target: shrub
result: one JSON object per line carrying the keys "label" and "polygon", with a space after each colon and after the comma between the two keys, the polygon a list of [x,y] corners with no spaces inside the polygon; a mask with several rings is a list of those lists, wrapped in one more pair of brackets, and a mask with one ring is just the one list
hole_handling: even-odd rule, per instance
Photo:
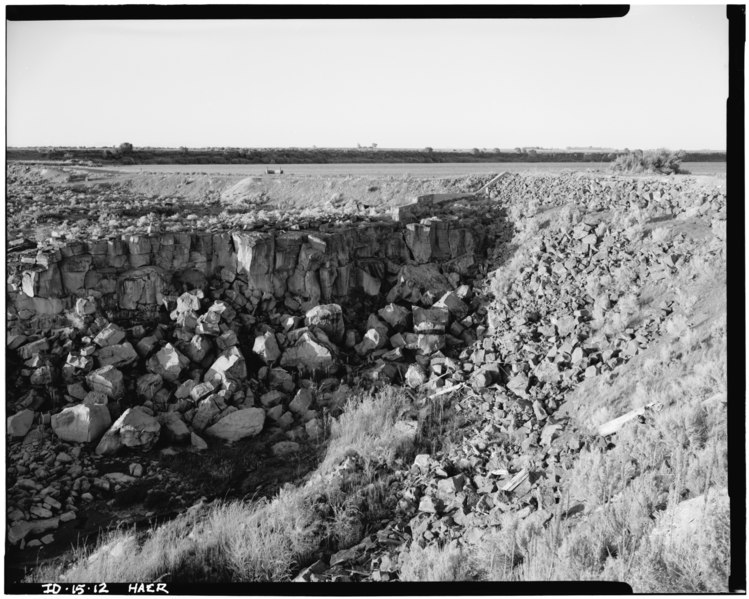
{"label": "shrub", "polygon": [[616,172],[631,173],[688,174],[688,172],[681,169],[681,164],[685,155],[685,151],[672,152],[666,149],[659,149],[650,151],[635,150],[618,156],[611,164],[611,170]]}

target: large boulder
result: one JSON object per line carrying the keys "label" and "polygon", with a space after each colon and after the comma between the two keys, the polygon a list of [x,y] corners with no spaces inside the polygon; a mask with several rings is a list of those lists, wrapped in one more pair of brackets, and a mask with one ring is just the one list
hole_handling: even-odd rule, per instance
{"label": "large boulder", "polygon": [[198,401],[196,410],[192,418],[191,424],[193,429],[198,431],[202,431],[214,421],[225,407],[225,405],[218,395],[213,394]]}
{"label": "large boulder", "polygon": [[108,345],[98,350],[96,354],[100,366],[112,365],[118,368],[131,365],[138,359],[138,355],[133,347],[128,341],[124,343],[113,345]]}
{"label": "large boulder", "polygon": [[308,412],[314,400],[314,396],[311,390],[306,388],[303,388],[298,391],[296,395],[289,405],[289,410],[298,415],[303,416]]}
{"label": "large boulder", "polygon": [[342,310],[338,304],[327,304],[317,306],[309,310],[305,316],[305,325],[308,327],[317,327],[323,330],[328,337],[335,343],[341,343],[344,335],[345,329]]}
{"label": "large boulder", "polygon": [[208,336],[196,334],[191,339],[189,342],[184,342],[179,345],[180,351],[194,363],[199,364],[203,361],[212,349],[214,344]]}
{"label": "large boulder", "polygon": [[256,337],[253,346],[252,351],[263,359],[267,364],[271,364],[277,360],[281,356],[281,352],[278,346],[275,336],[272,332],[268,331],[263,334]]}
{"label": "large boulder", "polygon": [[49,342],[45,339],[40,339],[20,346],[17,351],[19,356],[24,360],[27,360],[33,357],[49,350],[50,348]]}
{"label": "large boulder", "polygon": [[90,404],[80,404],[66,408],[51,417],[52,430],[61,440],[71,442],[84,443],[98,440],[106,431],[112,422],[109,410],[106,405],[88,403]]}
{"label": "large boulder", "polygon": [[95,336],[93,340],[95,344],[102,348],[119,344],[126,339],[126,333],[117,325],[113,323],[109,323]]}
{"label": "large boulder", "polygon": [[22,438],[28,433],[32,426],[35,414],[33,410],[24,409],[7,418],[7,434],[12,437],[17,438]]}
{"label": "large boulder", "polygon": [[196,312],[200,310],[200,300],[203,296],[203,291],[199,289],[184,293],[178,297],[175,312],[180,313],[191,311],[195,311]]}
{"label": "large boulder", "polygon": [[398,332],[402,332],[408,328],[411,315],[411,311],[404,307],[398,305],[394,303],[391,303],[378,311],[379,317]]}
{"label": "large boulder", "polygon": [[178,381],[181,373],[190,363],[189,359],[182,354],[172,345],[168,343],[148,360],[146,364],[147,369],[151,372],[159,375],[166,381],[174,383]]}
{"label": "large boulder", "polygon": [[280,365],[286,368],[295,368],[304,372],[311,373],[332,373],[337,369],[337,365],[334,353],[329,346],[322,344],[310,331],[305,331],[298,339],[293,347],[287,349],[282,355]]}
{"label": "large boulder", "polygon": [[469,307],[454,291],[449,291],[442,296],[433,306],[435,308],[442,308],[447,309],[454,319],[460,320],[467,316],[470,311]]}
{"label": "large boulder", "polygon": [[119,451],[121,447],[139,448],[145,450],[150,449],[158,440],[160,433],[161,426],[158,421],[140,406],[127,409],[104,435],[96,448],[96,453],[100,455],[111,455]]}
{"label": "large boulder", "polygon": [[255,436],[261,432],[265,421],[265,413],[263,409],[257,408],[248,408],[229,413],[204,431],[207,435],[230,442],[236,441],[243,438]]}
{"label": "large boulder", "polygon": [[124,394],[124,386],[123,375],[115,366],[108,365],[93,371],[86,376],[86,380],[90,389],[103,393],[108,397],[112,399],[121,398]]}
{"label": "large boulder", "polygon": [[247,377],[247,373],[246,362],[240,350],[236,347],[233,347],[221,353],[205,374],[204,381],[212,383],[216,387],[222,386],[227,389],[232,381],[240,385]]}

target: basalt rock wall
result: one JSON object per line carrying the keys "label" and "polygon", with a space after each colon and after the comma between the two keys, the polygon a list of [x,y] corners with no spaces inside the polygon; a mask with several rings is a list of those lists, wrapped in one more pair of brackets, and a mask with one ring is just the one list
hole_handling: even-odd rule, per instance
{"label": "basalt rock wall", "polygon": [[437,264],[444,273],[468,274],[484,249],[486,237],[483,224],[469,218],[433,217],[410,223],[382,220],[350,225],[321,227],[317,230],[220,231],[124,235],[89,241],[75,241],[40,250],[34,249],[9,257],[8,299],[10,327],[39,330],[60,325],[79,300],[91,298],[114,318],[144,319],[154,317],[165,302],[185,290],[210,284],[224,286],[224,293],[240,304],[267,294],[280,298],[291,297],[303,304],[342,302],[355,289],[374,296],[387,291],[395,281],[401,267],[410,264]]}

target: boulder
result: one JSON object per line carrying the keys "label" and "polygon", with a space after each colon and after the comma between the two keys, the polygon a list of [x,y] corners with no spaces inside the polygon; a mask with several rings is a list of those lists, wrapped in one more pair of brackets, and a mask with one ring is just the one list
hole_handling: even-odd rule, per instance
{"label": "boulder", "polygon": [[240,350],[236,347],[233,347],[221,353],[214,363],[213,363],[204,376],[204,382],[210,382],[216,387],[222,386],[227,389],[232,381],[239,384],[246,380],[247,376],[246,362]]}
{"label": "boulder", "polygon": [[218,336],[222,333],[219,325],[221,317],[220,313],[214,310],[210,310],[198,318],[196,323],[195,332],[198,334],[213,336]]}
{"label": "boulder", "polygon": [[118,368],[131,365],[138,359],[138,355],[133,347],[128,341],[124,343],[113,345],[108,345],[96,351],[96,355],[100,366],[112,365]]}
{"label": "boulder", "polygon": [[404,337],[406,349],[416,350],[419,355],[430,355],[444,348],[445,346],[445,336],[436,334],[422,334],[406,333]]}
{"label": "boulder", "polygon": [[299,415],[305,415],[314,401],[314,397],[312,393],[309,389],[304,388],[299,390],[289,406],[289,410]]}
{"label": "boulder", "polygon": [[200,452],[208,449],[207,443],[199,436],[192,431],[190,434],[190,439],[191,447],[196,451]]}
{"label": "boulder", "polygon": [[387,341],[387,337],[383,335],[374,328],[370,328],[363,337],[362,341],[358,344],[354,348],[358,355],[364,356],[379,348],[383,347]]}
{"label": "boulder", "polygon": [[138,378],[136,385],[136,391],[138,395],[146,400],[152,400],[156,394],[163,386],[163,381],[161,375],[152,373],[147,373]]}
{"label": "boulder", "polygon": [[12,437],[17,438],[21,438],[25,436],[32,427],[35,413],[32,410],[24,409],[7,418],[7,434]]}
{"label": "boulder", "polygon": [[412,388],[417,388],[426,383],[428,379],[428,376],[426,372],[420,365],[414,363],[409,365],[405,375],[405,381],[408,386]]}
{"label": "boulder", "polygon": [[238,345],[239,342],[236,334],[233,330],[229,329],[220,335],[216,338],[216,345],[220,351],[224,351],[234,346]]}
{"label": "boulder", "polygon": [[124,385],[123,376],[121,372],[113,366],[109,365],[93,371],[85,377],[89,387],[93,390],[102,392],[108,397],[112,399],[118,399],[124,395]]}
{"label": "boulder", "polygon": [[260,433],[263,427],[265,419],[265,411],[259,408],[248,408],[233,412],[222,418],[212,426],[206,429],[205,433],[210,436],[215,437],[230,442],[236,441],[243,438],[255,436]]}
{"label": "boulder", "polygon": [[272,368],[268,375],[268,384],[271,389],[277,389],[282,391],[285,393],[292,393],[296,388],[293,375],[284,369],[282,368]]}
{"label": "boulder", "polygon": [[177,305],[175,310],[177,313],[181,313],[191,311],[200,311],[200,300],[204,293],[200,290],[195,290],[190,292],[186,292],[179,296],[177,300]]}
{"label": "boulder", "polygon": [[193,379],[186,379],[175,391],[175,399],[183,399],[189,397],[193,389],[197,385]]}
{"label": "boulder", "polygon": [[39,339],[39,340],[20,346],[17,351],[19,356],[24,360],[27,360],[41,353],[49,350],[50,348],[49,342],[45,339]]}
{"label": "boulder", "polygon": [[211,394],[216,390],[213,384],[208,382],[203,382],[193,385],[189,392],[189,396],[192,400],[197,402]]}
{"label": "boulder", "polygon": [[412,310],[413,314],[413,329],[415,333],[432,334],[443,334],[449,321],[450,314],[447,308],[434,306],[428,309],[417,306],[413,306]]}
{"label": "boulder", "polygon": [[150,449],[158,440],[160,434],[161,424],[141,406],[136,406],[126,410],[105,434],[97,446],[96,453],[100,455],[111,455],[115,453],[122,447],[139,448],[145,450]]}
{"label": "boulder", "polygon": [[30,383],[33,385],[51,385],[53,378],[53,371],[51,365],[45,364],[37,368],[33,371],[30,377]]}
{"label": "boulder", "polygon": [[189,440],[191,433],[187,426],[178,412],[171,412],[162,413],[158,415],[157,420],[161,424],[163,433],[168,440],[174,443],[182,443]]}
{"label": "boulder", "polygon": [[358,269],[357,276],[357,281],[358,287],[362,289],[366,295],[373,296],[373,297],[379,295],[381,288],[381,280],[371,275],[363,269]]}
{"label": "boulder", "polygon": [[277,360],[281,356],[281,352],[278,346],[275,336],[272,332],[268,331],[263,334],[256,337],[253,346],[252,351],[263,359],[267,364],[271,364]]}
{"label": "boulder", "polygon": [[190,363],[189,359],[179,352],[173,345],[168,343],[159,351],[147,360],[146,367],[150,372],[160,375],[166,381],[174,383],[178,381],[181,373]]}
{"label": "boulder", "polygon": [[387,339],[389,335],[389,328],[387,324],[378,318],[377,314],[371,313],[368,318],[365,325],[365,330],[374,329],[379,333],[381,338]]}
{"label": "boulder", "polygon": [[87,406],[99,405],[104,406],[108,405],[108,397],[104,394],[98,391],[89,391],[83,399],[82,403]]}
{"label": "boulder", "polygon": [[287,349],[282,355],[280,365],[286,368],[295,368],[308,373],[314,373],[319,372],[329,374],[333,372],[337,369],[337,363],[333,352],[330,347],[323,345],[310,331],[306,331],[299,336],[293,347]]}
{"label": "boulder", "polygon": [[379,317],[397,332],[401,332],[405,330],[409,327],[411,314],[411,310],[393,303],[391,303],[378,311]]}
{"label": "boulder", "polygon": [[158,338],[152,335],[144,337],[137,342],[135,347],[137,352],[140,356],[145,358],[158,344]]}
{"label": "boulder", "polygon": [[204,335],[195,334],[188,343],[182,342],[179,347],[180,351],[191,361],[197,364],[201,363],[212,349],[213,347],[213,343],[209,337]]}
{"label": "boulder", "polygon": [[51,422],[52,430],[61,440],[71,442],[84,443],[98,440],[106,431],[112,422],[109,410],[106,405],[98,404],[80,404],[63,409],[60,413],[52,415]]}
{"label": "boulder", "polygon": [[433,306],[435,308],[446,308],[455,320],[460,320],[467,316],[470,311],[469,306],[462,301],[456,292],[450,291],[442,296]]}
{"label": "boulder", "polygon": [[117,325],[113,323],[109,323],[95,336],[93,340],[95,344],[103,348],[104,347],[120,344],[126,337],[126,333]]}
{"label": "boulder", "polygon": [[51,517],[53,518],[39,519],[31,521],[20,520],[9,527],[7,537],[8,542],[14,545],[20,542],[29,534],[42,534],[51,530],[55,530],[59,527],[60,517]]}
{"label": "boulder", "polygon": [[223,408],[223,403],[219,404],[218,396],[214,394],[199,401],[197,408],[191,422],[193,429],[198,431],[202,431],[213,422],[220,413]]}
{"label": "boulder", "polygon": [[261,395],[260,398],[261,405],[266,408],[270,408],[277,405],[281,404],[287,397],[283,392],[277,390],[273,390],[268,392]]}
{"label": "boulder", "polygon": [[339,345],[343,340],[345,329],[342,311],[341,307],[336,304],[327,304],[317,306],[309,310],[305,316],[305,326],[310,327],[317,327],[323,330],[330,340]]}

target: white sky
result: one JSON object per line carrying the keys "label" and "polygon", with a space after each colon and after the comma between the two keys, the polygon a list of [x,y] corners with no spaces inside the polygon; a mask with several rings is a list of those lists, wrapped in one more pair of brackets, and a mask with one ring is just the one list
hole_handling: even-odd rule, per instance
{"label": "white sky", "polygon": [[728,29],[724,6],[637,6],[624,19],[566,20],[134,21],[7,22],[7,145],[113,146],[127,140],[137,146],[318,146],[347,147],[377,143],[380,147],[451,148],[537,146],[551,147],[586,146],[723,150],[725,146],[725,106],[728,84]]}

